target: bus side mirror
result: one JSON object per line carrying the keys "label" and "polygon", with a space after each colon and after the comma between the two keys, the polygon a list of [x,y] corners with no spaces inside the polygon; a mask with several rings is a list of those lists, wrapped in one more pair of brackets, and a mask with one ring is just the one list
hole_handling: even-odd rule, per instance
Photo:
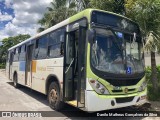
{"label": "bus side mirror", "polygon": [[94,43],[95,41],[96,31],[93,29],[89,29],[91,30],[87,30],[87,36],[88,40],[90,43]]}

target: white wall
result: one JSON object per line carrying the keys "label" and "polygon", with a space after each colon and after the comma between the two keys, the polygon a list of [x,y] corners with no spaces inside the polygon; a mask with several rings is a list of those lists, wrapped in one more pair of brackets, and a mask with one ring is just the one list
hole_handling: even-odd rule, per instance
{"label": "white wall", "polygon": [[[148,53],[145,53],[145,65],[147,66],[151,66],[151,60],[150,53],[146,54]],[[156,54],[156,64],[159,65],[160,65],[160,55]]]}

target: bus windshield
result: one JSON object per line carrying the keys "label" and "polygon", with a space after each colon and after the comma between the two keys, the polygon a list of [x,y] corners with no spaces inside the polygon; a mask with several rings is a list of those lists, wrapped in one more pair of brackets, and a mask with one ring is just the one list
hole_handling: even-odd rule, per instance
{"label": "bus windshield", "polygon": [[[142,43],[135,39],[134,37],[132,34],[128,34],[117,31],[112,31],[108,29],[100,28],[95,28],[96,32],[96,37],[94,42],[91,46],[91,63],[93,67],[97,70],[110,73],[119,74],[131,74],[140,73],[144,71],[144,65],[142,47]],[[133,37],[135,40],[133,42]],[[119,49],[119,45],[120,47],[122,49]]]}

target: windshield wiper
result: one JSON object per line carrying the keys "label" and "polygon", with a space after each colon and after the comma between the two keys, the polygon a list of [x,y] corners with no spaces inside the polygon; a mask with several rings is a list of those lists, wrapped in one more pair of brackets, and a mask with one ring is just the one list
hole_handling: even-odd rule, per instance
{"label": "windshield wiper", "polygon": [[[103,28],[103,29],[110,30],[113,34],[115,38],[113,42],[116,44],[117,47],[121,52],[123,54],[123,50],[125,49],[121,47],[118,43],[118,40],[119,39],[115,33],[113,29],[113,28],[110,27],[110,26],[107,26],[105,25],[105,26],[99,25],[99,24],[95,24],[96,23],[92,24],[92,27]],[[125,43],[122,40],[123,44]],[[124,47],[124,46],[123,46]],[[123,55],[122,56],[123,56]]]}
{"label": "windshield wiper", "polygon": [[115,32],[111,27],[107,27],[106,29],[111,30],[111,31],[113,34],[115,38],[113,42],[114,42],[118,49],[121,51],[122,61],[124,65],[124,69],[127,70],[127,65],[126,54],[126,50],[125,53],[125,59],[124,56],[123,52],[124,50],[124,40],[123,42],[124,38],[122,38],[122,46],[120,46],[118,42],[120,41],[118,41],[119,39]]}
{"label": "windshield wiper", "polygon": [[[115,38],[113,42],[114,42],[117,47],[121,52],[122,60],[124,57],[123,53],[124,49],[124,46],[120,46],[118,42],[120,41],[118,41],[119,39],[112,28],[110,27],[105,28],[109,30],[113,33],[113,34]],[[122,40],[122,45],[124,45],[123,41]]]}

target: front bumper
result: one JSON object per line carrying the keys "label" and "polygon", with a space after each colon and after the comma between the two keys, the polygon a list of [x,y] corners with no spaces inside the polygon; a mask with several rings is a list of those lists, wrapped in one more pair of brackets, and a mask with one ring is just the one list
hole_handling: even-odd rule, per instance
{"label": "front bumper", "polygon": [[[125,107],[134,105],[143,104],[147,102],[147,97],[146,99],[147,91],[147,87],[144,91],[136,93],[124,95],[99,95],[94,91],[86,91],[85,104],[85,111],[92,112],[94,112],[99,111],[112,109]],[[128,100],[125,98],[129,98]],[[134,99],[129,99],[132,98]]]}

